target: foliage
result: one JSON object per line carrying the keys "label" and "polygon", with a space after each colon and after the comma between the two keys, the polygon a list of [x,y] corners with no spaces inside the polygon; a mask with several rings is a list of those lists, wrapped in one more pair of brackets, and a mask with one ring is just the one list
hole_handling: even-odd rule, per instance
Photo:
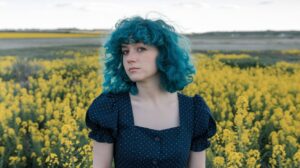
{"label": "foliage", "polygon": [[[23,64],[17,63],[17,59],[12,56],[0,57],[0,167],[92,167],[92,141],[88,137],[88,130],[84,121],[87,108],[95,97],[101,93],[102,74],[97,53],[93,55],[83,54],[79,52],[73,58],[48,59],[28,60]],[[238,67],[230,66],[217,59],[210,57],[205,54],[194,54],[193,60],[195,60],[197,72],[192,83],[182,90],[183,94],[190,95],[199,94],[205,99],[217,122],[217,135],[211,138],[211,146],[207,150],[207,167],[300,167],[300,161],[300,103],[300,65],[283,62],[278,62],[274,65],[263,67],[250,67],[242,69]],[[29,83],[27,87],[22,86],[16,78],[14,69],[20,69],[24,66],[33,73],[24,73]],[[61,55],[70,55],[71,51],[63,51]],[[31,70],[32,65],[37,65],[42,68]],[[12,75],[5,78],[5,74]]]}

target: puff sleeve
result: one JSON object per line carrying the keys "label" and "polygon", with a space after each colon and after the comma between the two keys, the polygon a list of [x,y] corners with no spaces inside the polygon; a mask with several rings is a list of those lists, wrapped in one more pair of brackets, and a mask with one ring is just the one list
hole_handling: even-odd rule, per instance
{"label": "puff sleeve", "polygon": [[193,97],[194,109],[194,123],[192,140],[191,149],[189,150],[196,151],[202,151],[209,147],[211,142],[207,139],[210,138],[216,134],[216,123],[210,111],[210,110],[205,101],[202,97],[197,94]]}
{"label": "puff sleeve", "polygon": [[85,119],[86,125],[87,127],[91,129],[91,130],[88,135],[88,137],[97,141],[97,142],[101,142],[114,143],[117,135],[117,131],[118,115],[116,108],[115,110],[115,105],[116,97],[110,93],[102,93],[97,97],[96,97],[88,108]]}

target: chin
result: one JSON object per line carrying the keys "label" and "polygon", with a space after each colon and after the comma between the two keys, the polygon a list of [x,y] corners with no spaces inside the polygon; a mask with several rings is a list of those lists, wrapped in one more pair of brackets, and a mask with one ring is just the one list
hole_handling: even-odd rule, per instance
{"label": "chin", "polygon": [[133,75],[130,79],[132,82],[136,82],[144,80],[144,78],[140,77],[133,77]]}
{"label": "chin", "polygon": [[137,82],[142,80],[143,79],[135,78],[131,78],[132,83],[133,82]]}

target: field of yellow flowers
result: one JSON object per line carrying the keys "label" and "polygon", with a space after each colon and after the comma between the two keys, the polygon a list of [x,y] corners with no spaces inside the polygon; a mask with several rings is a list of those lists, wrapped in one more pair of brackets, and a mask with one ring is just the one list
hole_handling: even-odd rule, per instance
{"label": "field of yellow flowers", "polygon": [[[92,167],[92,141],[88,137],[89,130],[85,125],[85,113],[92,100],[101,93],[102,74],[98,54],[87,55],[76,51],[70,58],[19,60],[13,56],[0,56],[0,167]],[[300,64],[281,62],[265,67],[255,67],[241,68],[227,65],[218,60],[224,56],[209,57],[205,54],[193,54],[197,73],[194,77],[194,82],[187,86],[182,92],[187,95],[193,95],[197,93],[203,96],[210,108],[217,123],[217,135],[211,139],[212,145],[207,151],[207,167],[221,168],[226,167],[300,167]],[[248,56],[227,55],[231,58],[248,58]]]}

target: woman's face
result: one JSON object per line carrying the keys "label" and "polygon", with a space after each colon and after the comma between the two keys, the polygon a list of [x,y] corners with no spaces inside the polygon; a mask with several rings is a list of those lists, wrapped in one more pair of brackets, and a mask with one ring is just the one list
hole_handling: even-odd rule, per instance
{"label": "woman's face", "polygon": [[[142,81],[151,77],[157,73],[156,59],[159,53],[157,48],[154,46],[147,45],[141,42],[140,43],[126,44],[122,44],[122,50],[123,64],[126,72],[128,76],[133,82]],[[138,68],[136,69],[130,69],[132,68]]]}

